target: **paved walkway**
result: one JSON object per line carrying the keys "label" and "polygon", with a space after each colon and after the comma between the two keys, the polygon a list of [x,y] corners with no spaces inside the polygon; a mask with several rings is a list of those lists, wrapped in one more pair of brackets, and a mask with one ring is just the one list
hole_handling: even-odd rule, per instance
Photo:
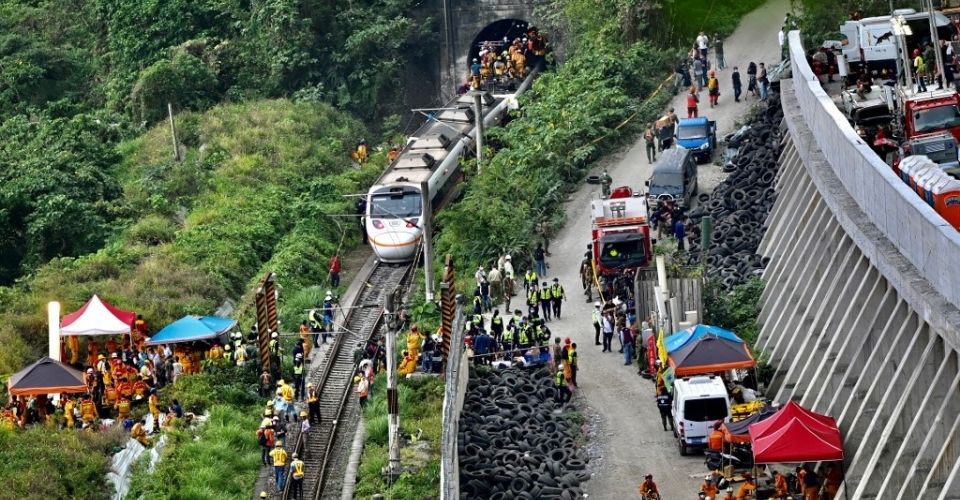
{"label": "paved walkway", "polygon": [[[702,456],[680,457],[672,433],[663,431],[655,405],[653,383],[637,376],[637,366],[624,366],[622,353],[601,353],[600,346],[594,346],[590,315],[593,305],[583,302],[577,272],[590,231],[588,200],[598,195],[598,186],[584,185],[570,199],[566,206],[568,222],[551,244],[553,255],[549,260],[548,278],[552,279],[556,270],[570,297],[565,307],[564,319],[549,324],[555,335],[571,337],[579,346],[580,369],[578,398],[591,425],[591,448],[597,456],[591,466],[596,475],[585,485],[590,498],[615,499],[636,498],[638,486],[644,473],[652,473],[667,499],[696,498],[697,488],[706,472]],[[788,0],[773,0],[744,18],[738,30],[724,42],[728,68],[739,64],[745,87],[747,62],[751,60],[775,64],[780,60],[777,34],[788,7]],[[597,169],[607,168],[614,181],[614,186],[628,184],[638,190],[651,173],[641,138],[636,143],[610,158]],[[710,109],[704,92],[700,112],[717,121],[719,136],[730,132],[754,100],[734,104],[728,69],[719,72],[722,96],[718,108]],[[702,188],[705,192],[720,181],[719,167],[700,165]],[[678,112],[685,109],[685,96],[679,95],[672,104]]]}

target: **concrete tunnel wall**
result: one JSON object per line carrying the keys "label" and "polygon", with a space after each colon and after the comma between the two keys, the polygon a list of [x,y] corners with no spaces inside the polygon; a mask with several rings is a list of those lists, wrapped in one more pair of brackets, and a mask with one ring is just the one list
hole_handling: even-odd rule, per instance
{"label": "concrete tunnel wall", "polygon": [[762,302],[758,348],[768,354],[776,372],[767,394],[776,401],[796,400],[806,407],[836,417],[843,435],[847,478],[843,491],[852,499],[960,499],[960,309],[960,236],[898,178],[860,139],[818,83],[805,59],[798,31],[790,34],[793,79],[782,81],[782,103],[789,133],[781,159],[777,198],[760,251],[772,261],[763,275],[767,283]]}

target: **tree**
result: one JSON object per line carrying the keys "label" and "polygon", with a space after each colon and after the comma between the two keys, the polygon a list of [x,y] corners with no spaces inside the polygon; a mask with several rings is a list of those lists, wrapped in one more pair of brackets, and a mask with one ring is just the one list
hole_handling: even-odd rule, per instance
{"label": "tree", "polygon": [[141,72],[130,96],[138,104],[141,120],[153,122],[163,118],[167,114],[166,104],[171,103],[176,105],[178,109],[202,111],[216,102],[218,80],[213,71],[201,59],[182,51],[177,51],[171,59],[162,59]]}

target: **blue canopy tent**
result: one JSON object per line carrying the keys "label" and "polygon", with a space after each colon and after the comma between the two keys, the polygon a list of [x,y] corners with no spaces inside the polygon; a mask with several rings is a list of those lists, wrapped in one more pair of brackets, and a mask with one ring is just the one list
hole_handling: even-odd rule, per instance
{"label": "blue canopy tent", "polygon": [[692,327],[680,331],[669,336],[664,339],[664,344],[668,354],[675,352],[700,339],[706,336],[711,336],[743,344],[743,340],[738,337],[735,333],[715,326],[699,324]]}
{"label": "blue canopy tent", "polygon": [[155,345],[188,342],[214,339],[232,329],[238,322],[227,318],[212,316],[186,316],[166,326],[150,338],[145,344],[150,345]]}

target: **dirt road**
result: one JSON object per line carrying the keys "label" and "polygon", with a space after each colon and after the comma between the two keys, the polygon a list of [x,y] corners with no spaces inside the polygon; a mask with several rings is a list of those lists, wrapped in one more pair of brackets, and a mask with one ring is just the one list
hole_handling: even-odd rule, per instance
{"label": "dirt road", "polygon": [[[667,500],[696,498],[697,487],[706,472],[702,456],[680,457],[672,433],[663,431],[655,404],[652,382],[638,377],[636,365],[625,366],[622,353],[601,353],[600,346],[594,346],[590,318],[592,304],[585,303],[581,294],[577,270],[590,234],[589,200],[599,195],[597,186],[583,185],[566,203],[568,222],[551,245],[552,256],[548,260],[548,278],[552,279],[556,270],[571,299],[564,307],[564,319],[548,324],[556,335],[572,338],[578,345],[580,364],[578,397],[590,424],[593,478],[585,485],[590,497],[602,499],[629,499],[638,497],[638,486],[644,473],[652,473]],[[746,87],[746,65],[751,60],[772,65],[780,61],[777,34],[788,8],[788,0],[772,0],[744,18],[736,32],[724,42],[728,68],[738,64]],[[597,167],[598,172],[605,167],[614,180],[614,186],[626,184],[640,190],[651,172],[642,139]],[[756,99],[734,104],[729,69],[719,71],[722,96],[718,107],[711,110],[704,93],[700,113],[718,122],[718,137],[728,133]],[[701,191],[708,191],[721,180],[719,167],[700,165]],[[678,113],[685,109],[685,97],[681,94],[672,102]]]}

